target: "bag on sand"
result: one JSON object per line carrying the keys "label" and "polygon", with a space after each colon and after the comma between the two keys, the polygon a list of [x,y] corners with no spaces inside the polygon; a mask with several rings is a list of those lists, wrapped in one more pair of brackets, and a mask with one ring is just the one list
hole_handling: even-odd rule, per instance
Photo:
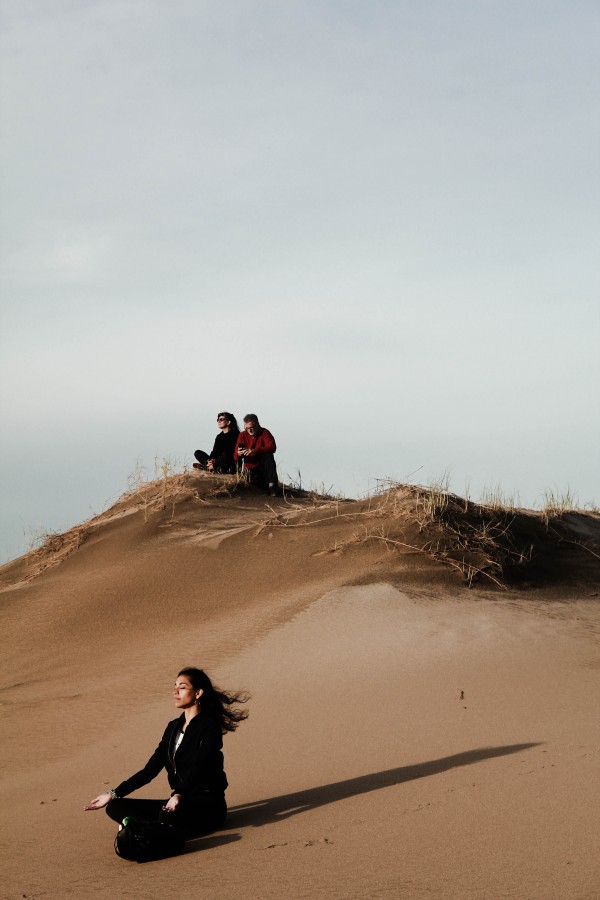
{"label": "bag on sand", "polygon": [[118,856],[131,861],[144,862],[160,859],[176,855],[182,851],[185,843],[185,836],[183,830],[174,825],[160,822],[152,823],[130,817],[126,817],[115,838],[114,847]]}

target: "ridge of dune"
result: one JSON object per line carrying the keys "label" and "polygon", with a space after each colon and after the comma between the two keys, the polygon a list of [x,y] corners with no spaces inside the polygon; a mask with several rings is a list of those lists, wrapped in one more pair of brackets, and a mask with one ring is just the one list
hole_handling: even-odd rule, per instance
{"label": "ridge of dune", "polygon": [[404,557],[417,553],[451,568],[466,584],[505,587],[512,584],[548,586],[572,581],[597,580],[600,570],[600,514],[576,509],[553,515],[522,509],[493,509],[447,492],[442,493],[411,485],[396,485],[365,500],[337,500],[293,489],[284,490],[283,499],[268,499],[235,476],[214,476],[196,473],[184,473],[148,483],[120,498],[110,509],[60,534],[49,534],[41,546],[0,567],[0,590],[18,586],[42,575],[88,544],[111,539],[115,547],[161,539],[165,542],[206,542],[211,547],[245,529],[256,529],[255,537],[264,529],[297,529],[319,529],[325,539],[321,553],[349,553],[364,543],[372,547],[379,543],[387,550]]}
{"label": "ridge of dune", "polygon": [[[339,501],[292,491],[273,501],[231,478],[187,473],[146,485],[103,513],[0,569],[0,615],[1,833],[7,849],[1,899],[113,896],[178,897],[182,878],[199,881],[210,898],[403,898],[591,900],[600,880],[597,839],[600,828],[600,607],[598,603],[600,517],[575,511],[550,519],[528,510],[489,510],[453,495],[432,498],[424,489],[402,485],[365,500]],[[184,856],[141,867],[124,863],[112,853],[112,824],[100,813],[81,813],[81,807],[105,785],[117,783],[145,762],[170,717],[170,679],[185,664],[202,664],[223,686],[250,690],[250,719],[225,740],[230,816],[223,831],[191,843]],[[139,796],[160,796],[166,785],[160,778]]]}

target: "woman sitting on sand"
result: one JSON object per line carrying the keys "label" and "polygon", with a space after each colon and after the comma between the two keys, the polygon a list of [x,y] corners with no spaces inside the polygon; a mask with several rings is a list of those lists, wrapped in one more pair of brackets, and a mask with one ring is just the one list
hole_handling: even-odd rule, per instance
{"label": "woman sitting on sand", "polygon": [[236,472],[236,463],[234,459],[234,453],[239,433],[239,428],[235,416],[227,411],[218,413],[217,422],[220,432],[216,437],[213,448],[210,455],[202,450],[196,450],[194,454],[197,462],[193,463],[194,468],[226,474],[232,474]]}
{"label": "woman sitting on sand", "polygon": [[[226,693],[215,688],[206,674],[198,668],[183,668],[178,675],[173,690],[174,704],[183,714],[169,723],[158,746],[144,768],[112,789],[95,798],[83,809],[94,810],[106,807],[107,814],[118,823],[128,816],[149,822],[168,821],[181,827],[188,836],[221,828],[225,821],[227,810],[225,799],[227,780],[223,767],[222,735],[235,730],[240,722],[247,718],[248,712],[231,708],[236,704],[248,702],[248,695],[240,693]],[[148,783],[158,775],[165,767],[172,792],[168,800],[138,799],[125,799],[130,793]]]}

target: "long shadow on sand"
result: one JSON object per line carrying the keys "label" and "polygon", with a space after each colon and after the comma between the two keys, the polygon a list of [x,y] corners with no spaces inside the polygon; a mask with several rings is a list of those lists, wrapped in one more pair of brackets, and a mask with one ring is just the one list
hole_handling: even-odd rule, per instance
{"label": "long shadow on sand", "polygon": [[270,798],[230,808],[223,833],[213,836],[200,836],[189,841],[184,852],[191,853],[233,842],[242,839],[239,833],[231,834],[226,832],[249,827],[256,827],[280,821],[297,814],[361,794],[444,772],[453,768],[465,766],[486,760],[520,752],[541,745],[541,741],[495,747],[481,748],[410,766],[405,766],[365,775],[351,779]]}
{"label": "long shadow on sand", "polygon": [[409,781],[442,773],[453,768],[469,765],[486,760],[520,752],[541,745],[537,742],[476,749],[435,760],[414,765],[395,768],[305,790],[261,800],[230,808],[226,828],[239,829],[246,827],[255,827],[283,820],[291,816],[351,797]]}

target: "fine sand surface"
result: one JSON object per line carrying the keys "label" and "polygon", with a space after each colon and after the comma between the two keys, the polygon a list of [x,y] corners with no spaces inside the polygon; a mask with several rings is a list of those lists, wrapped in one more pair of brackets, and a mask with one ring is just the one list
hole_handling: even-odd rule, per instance
{"label": "fine sand surface", "polygon": [[[175,492],[162,509],[125,500],[67,548],[28,557],[1,569],[0,617],[3,639],[0,667],[2,898],[332,898],[523,898],[591,900],[600,896],[600,597],[593,579],[502,591],[491,583],[468,590],[452,570],[416,551],[358,539],[353,505],[312,509],[308,500],[293,505],[252,494],[214,496],[206,477],[186,480],[197,493]],[[170,694],[176,672],[184,665],[203,665],[219,685],[251,691],[250,718],[224,740],[230,815],[224,830],[189,843],[182,857],[140,865],[119,860],[112,849],[115,827],[103,812],[83,812],[84,803],[144,765],[173,712]],[[161,776],[137,796],[167,796],[166,777]],[[597,519],[588,519],[589,539],[597,535]]]}

